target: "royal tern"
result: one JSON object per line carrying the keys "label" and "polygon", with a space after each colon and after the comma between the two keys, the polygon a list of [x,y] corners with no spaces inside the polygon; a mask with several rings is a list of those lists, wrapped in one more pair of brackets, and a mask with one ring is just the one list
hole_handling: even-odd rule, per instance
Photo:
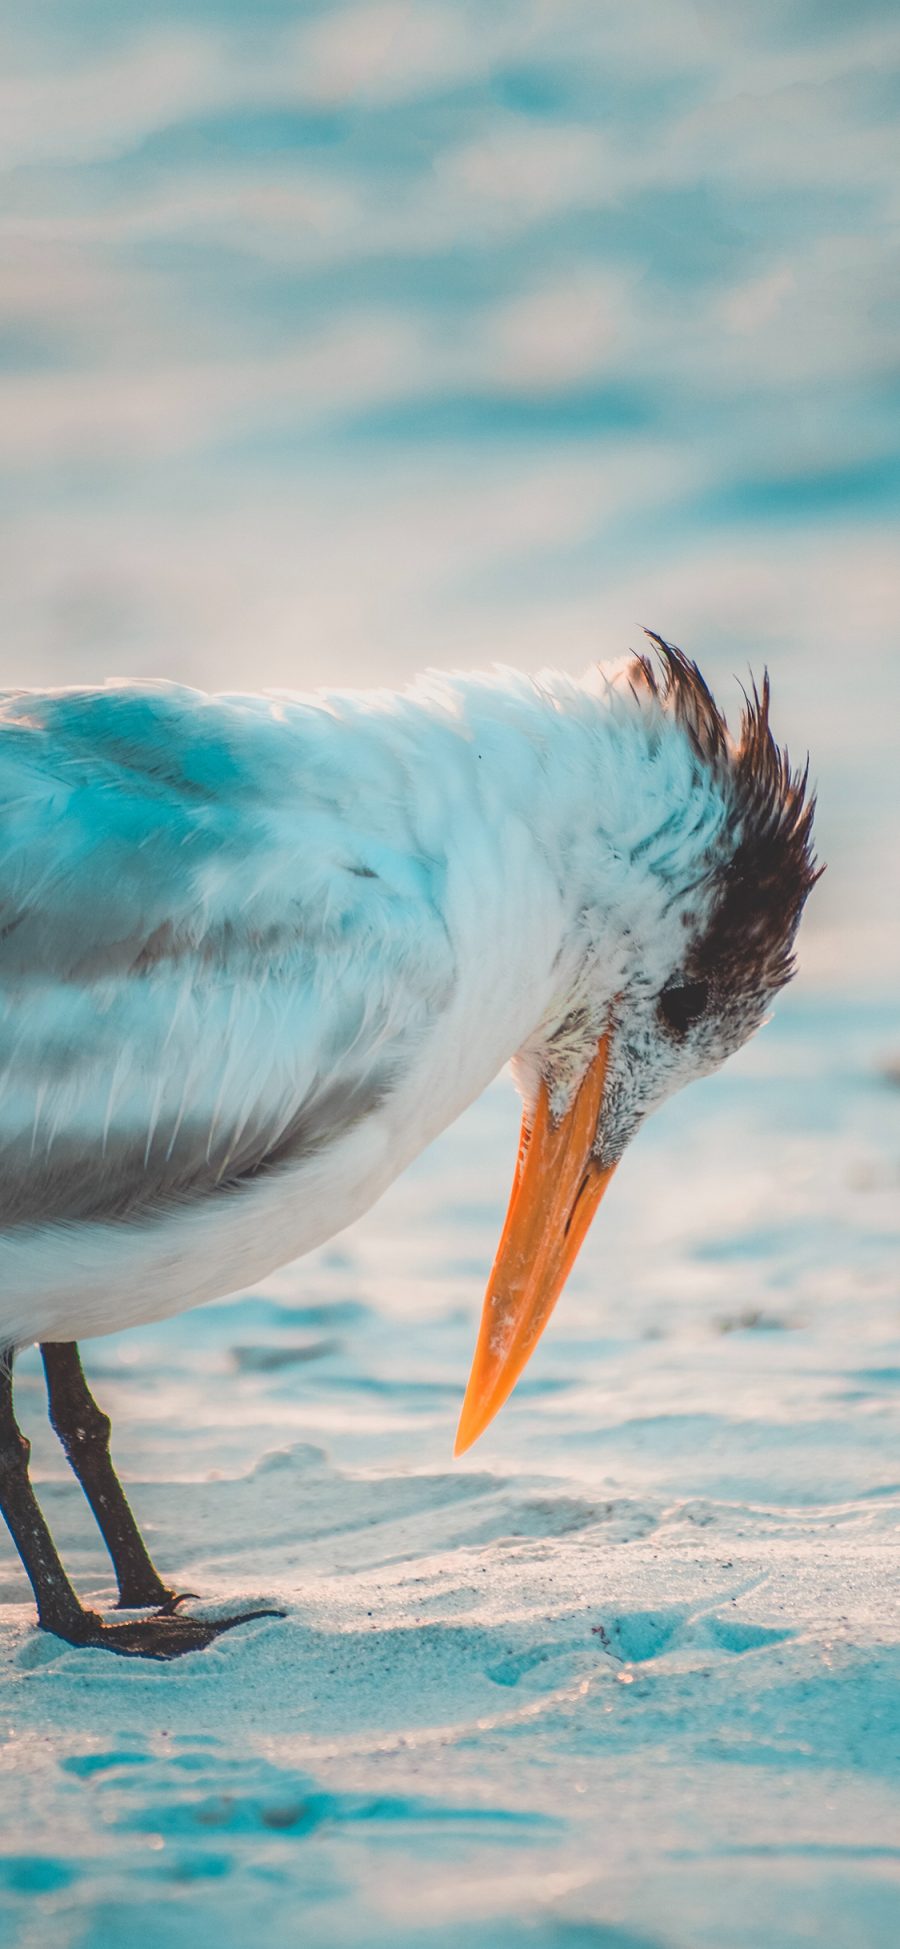
{"label": "royal tern", "polygon": [[[171,1314],[242,1287],[342,1230],[511,1060],[524,1104],[518,1164],[459,1426],[457,1452],[470,1446],[507,1397],[543,1330],[620,1155],[649,1110],[743,1044],[792,970],[793,936],[814,877],[811,798],[768,729],[769,680],[749,697],[734,741],[695,664],[654,635],[654,655],[631,656],[577,680],[551,672],[533,680],[509,671],[423,679],[402,693],[211,695],[164,683],[5,693],[0,704],[0,1503],[35,1592],[40,1625],[72,1642],[162,1658],[200,1647],[241,1619],[187,1618],[151,1563],[109,1458],[109,1424],[86,1388],[76,1341]],[[12,1356],[31,1342],[41,1344],[52,1419],[113,1557],[122,1607],[146,1607],[152,1615],[116,1624],[83,1608],[69,1583],[28,1480],[28,1446],[13,1417]]]}

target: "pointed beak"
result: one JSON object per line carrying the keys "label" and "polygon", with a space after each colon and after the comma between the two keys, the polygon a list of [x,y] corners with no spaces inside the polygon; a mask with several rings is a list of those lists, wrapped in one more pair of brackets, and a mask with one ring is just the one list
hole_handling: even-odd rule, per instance
{"label": "pointed beak", "polygon": [[546,1084],[542,1081],[533,1119],[523,1119],[518,1162],[507,1215],[485,1299],[479,1337],[458,1427],[454,1453],[460,1456],[481,1435],[507,1399],[538,1342],[576,1258],[615,1166],[602,1167],[593,1154],[604,1095],[609,1046],[607,1031],[569,1109],[557,1123],[552,1116]]}

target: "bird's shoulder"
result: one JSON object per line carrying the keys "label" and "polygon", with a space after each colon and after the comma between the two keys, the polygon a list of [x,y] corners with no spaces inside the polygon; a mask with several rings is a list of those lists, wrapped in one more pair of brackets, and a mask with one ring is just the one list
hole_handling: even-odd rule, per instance
{"label": "bird's shoulder", "polygon": [[431,868],[398,804],[402,798],[375,743],[320,708],[271,696],[214,696],[174,684],[149,683],[39,692],[21,691],[0,696],[0,976],[37,970],[89,979],[128,973],[181,948],[224,961],[247,950],[276,954],[303,940],[308,950],[351,935],[398,930],[434,952],[440,932]]}

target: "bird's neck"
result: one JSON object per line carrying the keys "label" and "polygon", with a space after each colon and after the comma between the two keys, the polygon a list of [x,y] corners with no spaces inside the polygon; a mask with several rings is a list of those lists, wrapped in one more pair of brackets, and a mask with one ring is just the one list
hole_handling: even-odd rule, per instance
{"label": "bird's neck", "polygon": [[[678,920],[671,898],[683,849],[685,879],[696,856],[698,825],[716,823],[717,807],[698,803],[697,767],[687,745],[628,685],[553,676],[537,682],[506,672],[426,682],[384,707],[370,727],[404,771],[403,818],[419,858],[434,863],[440,885],[441,917],[452,946],[456,985],[441,1031],[451,1067],[441,1085],[455,1115],[511,1057],[532,1047],[582,999],[600,1017],[639,957],[649,979],[670,963]],[[673,805],[685,809],[673,825]]]}

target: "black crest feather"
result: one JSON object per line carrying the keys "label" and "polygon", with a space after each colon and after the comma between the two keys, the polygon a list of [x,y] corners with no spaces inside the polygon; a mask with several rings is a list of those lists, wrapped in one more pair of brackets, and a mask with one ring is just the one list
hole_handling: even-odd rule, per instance
{"label": "black crest feather", "polygon": [[788,753],[777,745],[769,724],[770,688],[768,673],[764,672],[761,691],[754,682],[745,699],[738,740],[732,740],[725,720],[697,666],[682,651],[652,631],[646,632],[659,657],[659,667],[645,654],[636,658],[645,684],[683,727],[699,760],[717,771],[729,813],[723,848],[710,868],[715,894],[710,919],[687,964],[691,978],[709,978],[730,995],[770,994],[786,983],[794,972],[793,944],[804,904],[822,869],[816,866],[812,840],[815,799],[808,786],[808,762],[802,770],[792,769]]}

